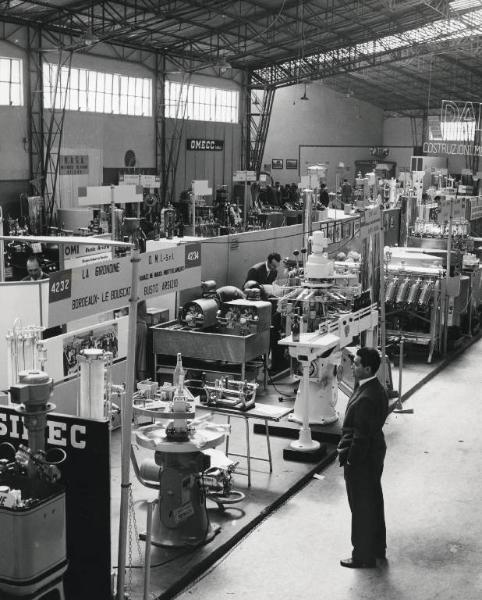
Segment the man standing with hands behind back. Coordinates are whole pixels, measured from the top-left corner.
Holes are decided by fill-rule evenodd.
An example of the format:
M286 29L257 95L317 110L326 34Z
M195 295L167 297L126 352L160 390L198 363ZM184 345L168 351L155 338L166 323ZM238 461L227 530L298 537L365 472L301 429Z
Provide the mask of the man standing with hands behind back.
M353 367L356 383L354 391L348 403L343 424L342 435L338 448L340 466L343 466L348 499L352 515L352 541L353 549L351 557L340 561L341 566L351 568L375 568L377 559L384 560L386 556L386 537L383 494L381 483L386 447L382 429L388 413L388 395L376 376L381 360L378 351L374 348L365 347L358 350L354 360Z

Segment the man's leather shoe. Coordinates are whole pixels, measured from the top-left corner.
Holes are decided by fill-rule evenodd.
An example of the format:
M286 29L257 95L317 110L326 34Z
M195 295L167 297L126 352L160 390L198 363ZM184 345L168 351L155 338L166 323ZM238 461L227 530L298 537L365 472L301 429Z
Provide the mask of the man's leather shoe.
M361 561L351 558L346 559L340 560L340 565L347 568L355 568L353 569L362 568L376 568L376 560L366 561Z

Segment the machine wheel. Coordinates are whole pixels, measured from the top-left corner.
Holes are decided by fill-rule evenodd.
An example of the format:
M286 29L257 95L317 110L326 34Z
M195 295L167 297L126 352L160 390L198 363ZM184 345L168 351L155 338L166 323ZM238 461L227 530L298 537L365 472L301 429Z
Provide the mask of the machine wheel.
M245 499L245 494L239 491L233 490L228 495L208 494L207 498L211 500L217 504L219 509L223 511L225 510L225 505L232 505L240 502Z

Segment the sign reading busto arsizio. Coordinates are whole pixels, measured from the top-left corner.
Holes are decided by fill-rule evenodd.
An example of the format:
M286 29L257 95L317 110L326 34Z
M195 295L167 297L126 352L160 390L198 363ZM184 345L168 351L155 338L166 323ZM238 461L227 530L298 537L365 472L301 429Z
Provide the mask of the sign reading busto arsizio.
M49 326L63 324L95 314L117 309L127 305L131 294L131 262L128 256L99 263L61 271L51 274L49 284ZM195 243L162 249L140 255L138 295L139 299L147 299L199 286L201 279L201 244Z

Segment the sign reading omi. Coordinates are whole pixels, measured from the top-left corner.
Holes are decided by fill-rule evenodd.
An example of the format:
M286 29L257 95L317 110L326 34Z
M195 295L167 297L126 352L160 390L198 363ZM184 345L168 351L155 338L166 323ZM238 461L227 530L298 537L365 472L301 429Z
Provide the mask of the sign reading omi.
M66 323L92 315L120 308L128 304L131 292L131 259L127 256L121 258L53 273L49 279L49 327ZM138 299L146 299L199 286L201 279L201 244L195 243L154 251L140 255Z

